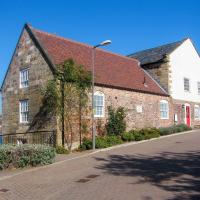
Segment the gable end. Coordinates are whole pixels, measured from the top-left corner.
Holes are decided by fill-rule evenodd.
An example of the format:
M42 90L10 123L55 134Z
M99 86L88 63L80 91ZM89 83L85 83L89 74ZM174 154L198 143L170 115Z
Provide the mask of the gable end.
M9 71L11 63L12 63L15 53L16 55L17 48L19 44L21 38L24 32L25 29L34 43L35 45L38 49L45 60L52 71L53 73L55 70L55 66L51 60L48 54L45 50L42 45L34 34L33 31L32 31L30 26L26 23L23 28L21 32L18 40L13 53L7 70L1 86L0 91L1 93L3 88L3 87Z

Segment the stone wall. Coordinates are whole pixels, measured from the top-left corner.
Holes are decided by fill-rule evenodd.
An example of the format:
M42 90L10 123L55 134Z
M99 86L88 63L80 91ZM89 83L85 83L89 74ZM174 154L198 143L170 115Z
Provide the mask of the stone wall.
M95 90L104 93L105 97L105 116L103 119L99 119L105 122L108 115L107 107L111 105L115 108L121 106L125 108L127 115L126 119L127 125L127 130L138 128L149 127L161 127L168 126L173 124L173 107L172 103L171 98L167 97L150 94L142 93L140 93L132 91L120 90L111 88L95 87ZM160 119L160 100L167 100L169 103L169 119ZM141 109L142 107L142 113L141 111L140 113Z
M171 68L166 58L163 62L150 64L143 66L143 68L158 82L170 95L171 93Z
M3 88L2 96L3 102L3 134L8 134L13 133L24 132L28 130L51 130L56 129L58 134L58 143L60 143L61 135L58 129L55 116L49 118L46 116L41 115L43 109L42 100L42 89L44 89L48 81L53 78L52 72L32 40L25 29L16 48ZM94 90L103 92L105 96L105 117L103 118L96 119L96 125L99 133L101 132L101 128L105 125L108 114L107 111L107 107L111 105L116 108L120 106L125 107L127 115L126 119L127 123L127 130L146 127L159 127L168 126L173 124L173 107L171 98L157 95L136 92L96 86ZM25 99L29 99L29 119L30 123L26 124L19 123L19 101ZM20 88L19 85L20 77L19 79L20 69L29 68L29 88ZM167 100L169 103L170 112L169 113L169 119L160 119L160 100ZM84 115L84 120L88 125L88 134L91 134L91 116L89 111L85 117ZM78 135L74 137L78 140ZM91 106L90 108L87 110L91 110Z
M158 127L156 128L170 126L174 124L173 117L174 115L172 101L170 97L161 96L157 95L136 92L132 91L122 90L111 88L95 86L95 91L102 92L105 96L105 113L104 117L99 118L95 118L95 124L97 135L105 134L106 131L105 126L108 116L108 111L107 107L110 106L117 108L121 106L125 108L126 114L127 131L132 129L136 129L152 127ZM86 126L86 130L82 132L82 138L87 137L92 138L91 119L91 92L89 95L88 110L87 114L82 117L82 121ZM160 119L160 100L167 100L169 104L169 119ZM78 125L79 121L75 119L71 127L75 130L74 133L75 133L73 143L73 148L77 148L79 145L79 132ZM57 142L61 145L61 137L57 137ZM57 133L61 136L61 130L57 129Z
M42 103L42 91L45 87L47 81L53 77L52 73L49 67L46 62L41 55L38 49L34 44L26 30L24 30L22 34L18 44L11 63L9 69L6 79L3 86L2 96L3 110L2 108L3 118L3 134L7 134L19 132L24 132L29 129L36 130L34 129L49 130L55 128L55 119L51 118L49 119L49 123L47 118L43 119L41 114L43 106ZM35 123L23 124L19 122L19 101L25 99L29 99L29 121ZM29 88L19 88L20 74L20 70L25 68L29 68ZM36 123L35 121L40 121L40 124Z

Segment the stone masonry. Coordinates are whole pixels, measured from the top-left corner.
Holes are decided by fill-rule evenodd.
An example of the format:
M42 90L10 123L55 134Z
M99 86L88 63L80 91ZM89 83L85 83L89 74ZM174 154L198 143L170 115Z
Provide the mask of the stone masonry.
M57 127L56 116L49 117L41 115L43 107L42 102L42 91L45 87L48 81L53 78L53 73L37 47L30 37L27 31L24 29L15 51L2 89L3 105L3 124L2 128L3 134L7 134L23 132L34 130L49 130L47 131L56 130L57 132L57 142L60 143L60 131ZM120 106L125 107L127 115L126 119L127 125L127 130L146 127L159 127L168 126L173 124L173 107L171 97L155 95L146 93L123 90L105 87L96 86L94 90L103 92L105 96L105 118L96 119L97 130L99 125L99 120L104 125L107 119L107 107L111 105L116 108ZM29 99L29 119L30 123L26 124L19 123L19 100ZM21 69L24 69L29 68L29 88L19 88L20 80L19 73ZM169 103L169 119L160 119L160 100L167 100ZM91 127L90 116L84 116L90 128ZM88 134L92 134L90 130Z
M26 30L24 29L19 42L14 53L9 69L8 73L3 86L2 96L3 106L2 112L3 114L3 127L2 125L3 134L8 134L15 133L24 132L31 128L36 129L30 124L23 124L19 122L19 100L28 99L29 101L29 118L30 122L35 121L35 118L39 119L42 108L42 91L46 84L48 80L52 79L53 75L49 67L37 48L29 36ZM20 76L19 70L29 68L29 88L19 88L20 81L19 74ZM49 123L45 122L47 119L44 121L41 120L42 125L41 123L37 129L47 130L45 129L51 130L55 128L55 120L51 119Z
M169 64L168 59L166 56L162 62L161 62L150 64L144 65L143 68L147 71L148 71L151 76L155 78L156 82L157 80L161 86L170 94L171 88L171 69L170 71L171 66Z
M108 106L112 106L115 108L121 106L125 108L127 116L126 117L127 126L127 130L139 128L150 127L160 127L169 126L173 124L173 108L171 100L171 98L167 97L150 94L142 93L131 91L122 90L110 88L100 87L95 87L95 90L98 91L102 92L105 96L105 120L107 119L108 113L107 108ZM169 119L160 119L160 100L167 100L169 103Z

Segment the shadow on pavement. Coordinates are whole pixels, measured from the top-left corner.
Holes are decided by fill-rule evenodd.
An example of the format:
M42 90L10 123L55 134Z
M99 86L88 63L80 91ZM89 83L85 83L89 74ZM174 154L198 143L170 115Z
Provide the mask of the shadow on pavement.
M98 165L97 168L102 170L107 173L115 175L125 176L140 177L141 181L133 184L141 184L147 182L164 190L172 192L174 197L166 200L200 200L200 151L190 151L192 152L182 153L164 152L153 156L139 155L111 155L106 159L98 157L94 158L102 163Z

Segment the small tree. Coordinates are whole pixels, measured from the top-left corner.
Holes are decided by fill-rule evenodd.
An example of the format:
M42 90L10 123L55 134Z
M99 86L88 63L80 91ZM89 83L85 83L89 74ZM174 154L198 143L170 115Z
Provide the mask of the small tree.
M125 110L123 107L118 107L116 110L110 106L108 108L108 120L106 124L106 129L108 134L111 135L119 135L123 133L126 129L126 125L125 118L126 117Z
M74 137L76 133L77 125L77 120L79 120L79 134L81 135L82 115L87 106L88 98L88 91L91 85L91 73L86 71L83 66L77 64L71 59L70 59L57 66L57 70L56 71L54 80L50 81L47 86L44 97L46 102L48 112L55 113L59 119L62 133L62 146L66 142L69 150L71 150ZM80 137L80 144L81 142L81 136Z

